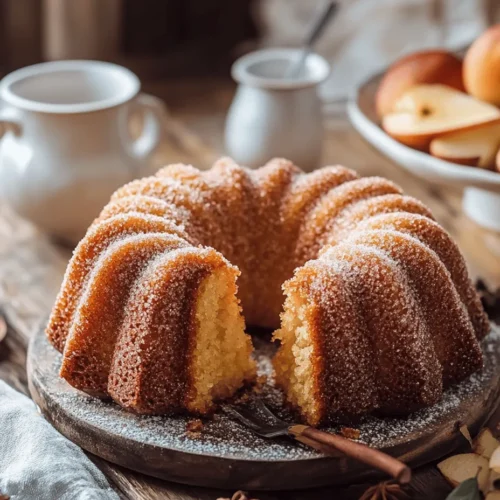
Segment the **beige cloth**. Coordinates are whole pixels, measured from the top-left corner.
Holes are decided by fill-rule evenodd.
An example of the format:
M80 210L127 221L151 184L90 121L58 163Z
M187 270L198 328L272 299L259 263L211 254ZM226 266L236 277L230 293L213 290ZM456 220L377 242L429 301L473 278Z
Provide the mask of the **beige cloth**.
M322 88L322 96L327 101L345 98L353 87L384 68L400 56L419 49L437 47L446 47L459 50L467 45L490 24L500 17L500 3L496 0L343 0L335 18L328 27L316 48L332 64L332 73ZM299 46L324 0L261 0L256 15L263 32L263 43L267 46Z

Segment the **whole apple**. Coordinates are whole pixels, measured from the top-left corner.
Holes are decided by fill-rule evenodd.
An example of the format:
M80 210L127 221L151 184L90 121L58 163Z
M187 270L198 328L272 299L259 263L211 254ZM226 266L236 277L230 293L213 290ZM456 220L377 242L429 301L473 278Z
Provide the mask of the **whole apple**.
M491 27L480 36L471 46L467 52L464 59L463 74L465 87L470 94L481 100L500 106L500 25L496 25Z
M394 105L404 92L416 85L423 84L442 84L461 91L465 91L462 76L462 61L454 55L444 50L437 49L413 53L395 62L386 72L378 88L376 96L376 107L377 113L380 118L394 111Z

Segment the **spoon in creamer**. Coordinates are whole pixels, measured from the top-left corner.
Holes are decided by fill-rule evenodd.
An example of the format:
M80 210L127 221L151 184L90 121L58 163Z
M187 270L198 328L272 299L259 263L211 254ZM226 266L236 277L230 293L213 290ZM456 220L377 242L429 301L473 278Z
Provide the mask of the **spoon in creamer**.
M338 5L337 2L329 1L321 12L317 19L314 23L309 34L306 39L298 59L293 63L289 67L286 71L284 77L290 79L299 77L304 66L305 62L315 43L323 32L325 28L331 20L338 9Z

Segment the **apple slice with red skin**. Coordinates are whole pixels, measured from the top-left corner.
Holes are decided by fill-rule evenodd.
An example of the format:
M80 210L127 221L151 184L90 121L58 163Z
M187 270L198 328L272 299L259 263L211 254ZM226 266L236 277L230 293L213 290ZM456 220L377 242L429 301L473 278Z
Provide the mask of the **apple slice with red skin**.
M462 482L470 478L477 477L479 487L482 492L486 494L488 487L488 479L489 475L488 460L482 456L471 453L453 455L437 464L438 469L451 485L455 487Z
M378 87L375 99L377 113L380 118L392 112L394 104L405 91L416 85L423 84L442 84L461 91L465 91L462 74L462 61L455 55L445 50L436 49L416 52L401 58L391 65L384 75Z
M466 94L453 89L447 86L437 85L418 85L405 92L394 105L394 112L385 116L382 121L382 127L387 133L400 142L414 148L427 151L432 140L446 133L464 131L485 123L491 122L500 119L500 111L497 107L480 101Z
M441 159L455 163L487 169L494 169L495 161L500 145L500 119L498 120L478 125L464 131L446 133L433 140L430 145L430 153L434 156Z

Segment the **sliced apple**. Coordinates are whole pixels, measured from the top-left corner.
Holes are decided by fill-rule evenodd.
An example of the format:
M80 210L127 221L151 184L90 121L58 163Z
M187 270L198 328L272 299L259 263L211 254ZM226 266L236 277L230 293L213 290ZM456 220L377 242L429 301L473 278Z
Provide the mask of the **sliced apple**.
M500 144L500 119L475 126L462 131L447 133L433 140L430 144L430 153L434 156L444 160L456 163L488 169L492 168L495 164L495 160Z
M474 441L473 452L480 455L489 460L496 448L500 447L500 442L495 438L489 428L483 428L478 435Z
M497 447L493 452L491 455L489 462L489 468L496 472L500 473L500 447Z
M495 470L491 470L489 471L488 484L488 490L486 491L492 491L496 490L500 492L500 473L493 471Z
M453 487L466 480L477 476L479 488L483 492L487 491L489 482L488 481L489 476L488 459L474 453L468 453L466 454L460 454L452 456L437 464L437 466L440 471Z
M478 125L500 119L500 109L490 104L484 103L466 94L443 85L418 85L405 92L394 105L394 112L385 116L382 121L382 126L387 133L397 140L407 145L418 149L427 150L432 140L440 135L451 132L463 131Z
M378 87L375 99L377 113L380 118L393 111L393 107L398 98L408 89L419 84L444 84L461 91L465 91L462 76L462 61L453 54L444 50L438 49L434 50L427 50L413 53L400 59L390 66L383 77Z
M473 447L473 441L468 428L467 425L464 424L459 427L460 434L461 433L468 442L471 448Z

